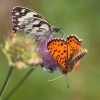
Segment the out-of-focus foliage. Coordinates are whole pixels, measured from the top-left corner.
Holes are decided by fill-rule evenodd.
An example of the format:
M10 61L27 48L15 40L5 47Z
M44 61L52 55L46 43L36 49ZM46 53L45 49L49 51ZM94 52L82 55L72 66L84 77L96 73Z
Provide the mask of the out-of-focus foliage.
M99 61L100 53L99 54L100 46L100 16L100 1L98 0L6 0L8 1L1 0L0 3L0 42L2 45L4 38L5 40L5 35L9 33L11 29L11 10L13 6L18 5L27 7L32 9L36 11L45 16L48 21L53 25L59 27L61 27L63 32L67 35L72 34L76 34L78 37L83 39L83 47L88 49L88 53L87 55L82 61L78 69L78 70L75 71L69 74L68 75L70 87L68 90L67 86L66 77L59 79L52 83L48 83L48 80L56 77L61 75L62 74L58 71L53 74L51 74L47 71L45 72L41 69L43 68L38 67L25 82L15 93L10 99L11 100L28 100L26 99L33 100L74 100L100 100L100 59ZM1 87L6 76L7 72L9 68L7 60L2 51L0 49L0 87ZM14 72L8 87L4 95L4 98L9 92L18 82L25 74L28 70L29 69L22 70L20 71L15 69L15 72Z

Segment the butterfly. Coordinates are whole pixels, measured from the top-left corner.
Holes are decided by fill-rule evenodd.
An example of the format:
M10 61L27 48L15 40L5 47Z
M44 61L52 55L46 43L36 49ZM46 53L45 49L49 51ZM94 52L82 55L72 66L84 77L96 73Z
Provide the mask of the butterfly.
M56 32L60 32L60 28L57 28L51 25L43 16L36 12L31 10L32 9L30 9L23 7L19 6L15 6L12 10L12 23L13 27L12 29L12 33L20 32L24 32L27 37L28 35L33 37L37 39L35 40L38 40L44 37L53 37L53 34L54 36Z
M80 62L80 61L87 53L87 49L83 49L82 46L82 40L80 39L75 35L71 35L69 36L68 36L66 40L62 39L59 39L55 38L57 39L52 39L47 42L47 47L49 52L52 56L59 64L63 70L64 73L67 73L73 71L79 66Z

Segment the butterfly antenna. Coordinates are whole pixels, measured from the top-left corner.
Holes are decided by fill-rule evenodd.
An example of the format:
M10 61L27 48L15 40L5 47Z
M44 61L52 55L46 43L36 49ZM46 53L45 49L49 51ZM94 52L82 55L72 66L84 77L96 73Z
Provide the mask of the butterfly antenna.
M59 32L62 34L62 38L66 37L65 33L60 30ZM60 29L61 29L61 28L60 27Z
M70 88L68 78L66 73L67 85L67 87Z
M52 82L66 75L64 74L58 77L48 81L48 82Z

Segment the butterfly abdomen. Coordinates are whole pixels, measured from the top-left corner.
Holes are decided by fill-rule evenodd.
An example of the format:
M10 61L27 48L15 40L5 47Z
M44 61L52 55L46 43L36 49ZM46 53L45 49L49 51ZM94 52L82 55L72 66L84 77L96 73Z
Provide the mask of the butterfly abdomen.
M76 57L74 57L72 61L75 62L76 62L84 57L87 53L87 49L85 49L79 53Z

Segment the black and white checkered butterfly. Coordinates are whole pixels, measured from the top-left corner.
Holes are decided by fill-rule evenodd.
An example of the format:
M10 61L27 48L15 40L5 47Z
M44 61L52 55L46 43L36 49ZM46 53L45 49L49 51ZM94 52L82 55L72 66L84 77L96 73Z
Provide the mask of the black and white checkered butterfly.
M13 26L12 31L14 33L23 31L24 33L30 36L36 37L34 38L37 39L37 40L42 38L45 37L50 37L50 36L52 37L56 32L60 32L60 28L57 28L53 26L41 15L36 12L24 7L16 6L12 9L12 22Z

